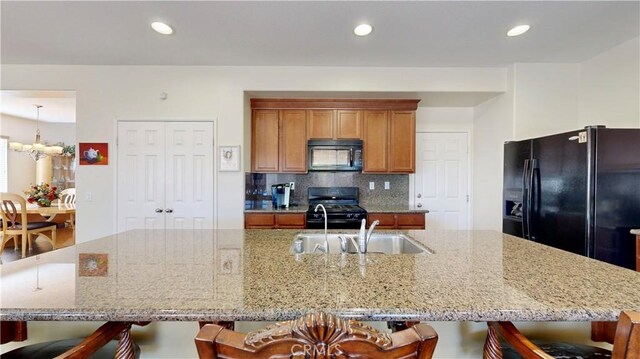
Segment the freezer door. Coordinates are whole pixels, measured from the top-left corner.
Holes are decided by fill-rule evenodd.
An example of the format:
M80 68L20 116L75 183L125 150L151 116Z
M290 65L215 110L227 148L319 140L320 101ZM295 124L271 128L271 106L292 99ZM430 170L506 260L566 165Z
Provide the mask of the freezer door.
M640 228L640 129L596 129L596 160L595 211L594 252L597 259L635 270L635 237L629 233L632 228Z
M587 153L588 143L581 143L577 139L580 131L574 131L532 140L532 158L533 168L531 172L532 193L530 207L531 212L530 235L534 241L582 255L587 255L586 226L587 202Z
M524 238L526 231L523 230L526 223L523 223L523 203L524 189L523 185L526 177L525 163L530 159L531 153L531 140L524 141L505 142L504 149L503 190L503 233L505 233Z

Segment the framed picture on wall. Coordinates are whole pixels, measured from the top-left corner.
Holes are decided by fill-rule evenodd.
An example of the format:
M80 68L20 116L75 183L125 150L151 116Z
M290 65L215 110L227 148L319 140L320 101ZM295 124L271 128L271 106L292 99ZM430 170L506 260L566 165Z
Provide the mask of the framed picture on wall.
M236 146L219 146L219 171L240 171L240 146L238 145Z
M79 160L79 165L108 165L108 143L79 143L79 150L76 155L78 156Z

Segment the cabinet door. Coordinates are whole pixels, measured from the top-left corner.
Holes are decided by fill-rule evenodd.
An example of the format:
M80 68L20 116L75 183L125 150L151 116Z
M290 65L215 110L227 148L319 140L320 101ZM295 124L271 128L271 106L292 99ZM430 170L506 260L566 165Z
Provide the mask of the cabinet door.
M404 173L415 173L415 112L411 111L392 111L390 118L389 159L389 172Z
M308 139L332 139L334 130L334 118L335 110L308 110Z
M367 221L369 226L373 221L377 220L380 222L376 228L381 229L396 229L396 215L389 213L371 213L367 215L368 219Z
M363 151L363 172L371 173L380 172L387 172L388 168L388 115L388 111L364 111L364 128Z
M336 128L335 135L336 139L362 139L362 122L361 111L355 110L337 110L336 121Z
M245 228L248 229L275 228L275 215L271 213L245 213Z
M252 132L251 136L252 140L252 172L278 172L279 166L279 119L277 110L254 110L252 121Z
M307 173L307 151L306 128L306 110L280 110L280 172L288 172Z
M306 214L302 213L295 213L290 214L276 214L276 228L285 229L304 229L306 222Z
M398 213L396 216L398 229L425 229L425 214L421 213Z

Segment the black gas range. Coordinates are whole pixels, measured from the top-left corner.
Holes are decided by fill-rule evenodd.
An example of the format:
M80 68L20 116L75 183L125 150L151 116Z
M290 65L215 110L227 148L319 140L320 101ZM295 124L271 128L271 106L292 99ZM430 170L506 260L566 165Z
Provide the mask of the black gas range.
M314 229L324 229L324 213L320 207L315 212L316 205L321 204L325 207L327 214L327 226L331 229L356 229L360 228L361 221L366 218L367 213L366 210L359 206L359 187L309 187L308 192L309 208L306 214L307 228Z

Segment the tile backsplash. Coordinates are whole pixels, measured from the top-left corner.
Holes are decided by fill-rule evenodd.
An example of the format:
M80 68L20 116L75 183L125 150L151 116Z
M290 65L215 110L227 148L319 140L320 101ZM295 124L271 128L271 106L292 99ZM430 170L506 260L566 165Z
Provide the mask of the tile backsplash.
M395 174L391 175L377 174L366 174L350 172L313 172L306 174L285 174L281 173L275 174L245 173L245 208L269 208L271 204L271 185L279 183L295 182L295 189L292 193L291 205L307 206L307 195L309 187L360 187L360 204L366 209L366 205L408 204L409 198L409 175ZM369 182L375 182L375 189L369 190ZM384 190L384 182L389 181L390 189Z

